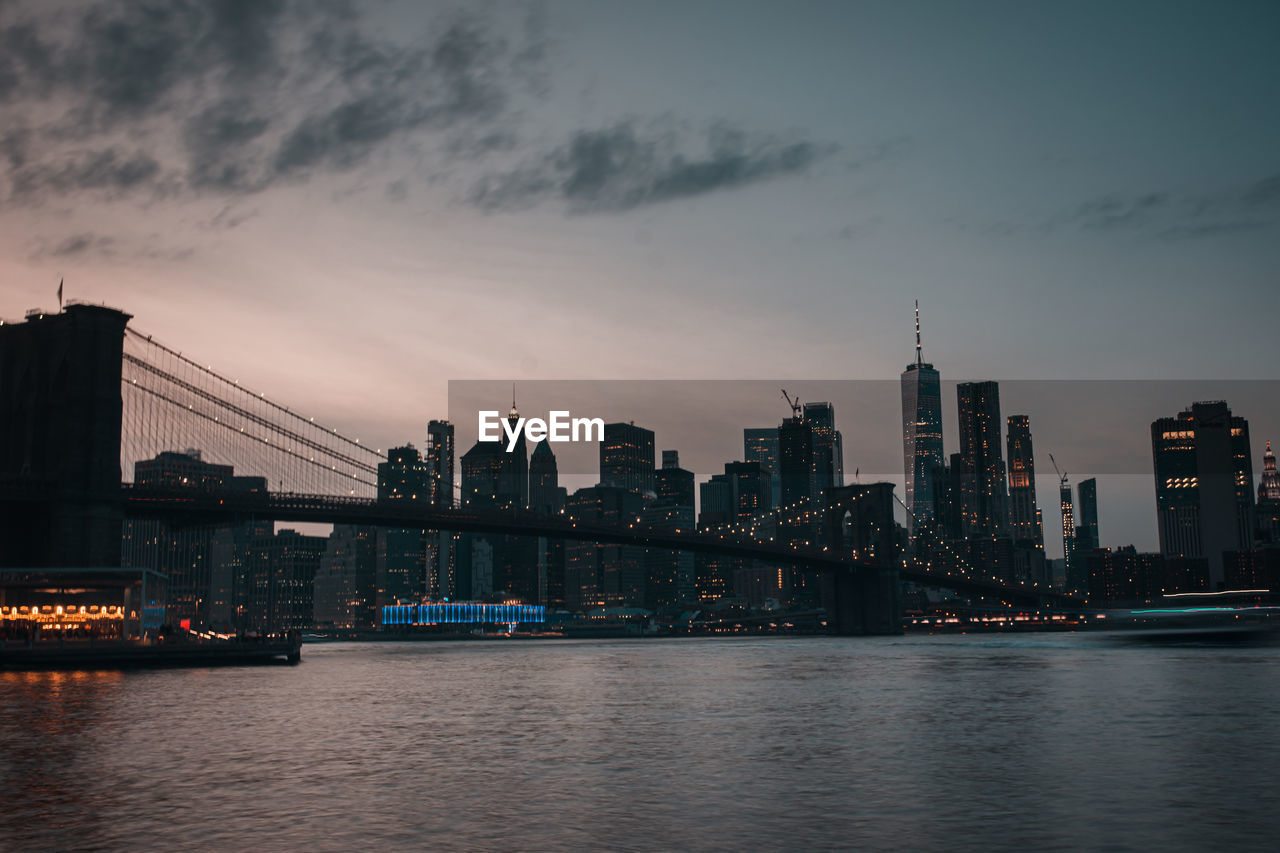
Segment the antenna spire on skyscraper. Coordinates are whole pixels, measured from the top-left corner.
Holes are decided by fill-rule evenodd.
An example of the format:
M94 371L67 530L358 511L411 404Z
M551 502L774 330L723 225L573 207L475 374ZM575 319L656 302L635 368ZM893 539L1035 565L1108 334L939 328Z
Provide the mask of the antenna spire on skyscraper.
M918 298L915 301L915 330L916 334L917 366L923 365L922 353L920 323L919 306Z
M517 418L518 414L516 404L515 382L512 382L512 404L509 417L512 418Z

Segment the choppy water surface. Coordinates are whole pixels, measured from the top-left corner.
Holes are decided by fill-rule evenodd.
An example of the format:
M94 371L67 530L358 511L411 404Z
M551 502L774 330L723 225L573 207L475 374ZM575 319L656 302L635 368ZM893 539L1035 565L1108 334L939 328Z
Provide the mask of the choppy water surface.
M1019 637L803 638L348 644L307 646L300 666L99 673L0 673L0 849L200 849L349 850L366 848L545 849L754 849L769 848L1133 850L1274 849L1280 825L1280 648L1157 648L1112 642L1101 636L1028 635Z

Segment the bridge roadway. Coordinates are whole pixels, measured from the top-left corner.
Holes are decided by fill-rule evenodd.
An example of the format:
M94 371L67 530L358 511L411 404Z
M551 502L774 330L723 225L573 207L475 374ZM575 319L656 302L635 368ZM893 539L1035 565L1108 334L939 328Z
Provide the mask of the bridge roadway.
M883 564L849 558L819 547L797 547L786 544L687 530L656 529L639 523L610 525L576 521L566 516L552 516L525 511L438 506L407 501L381 502L366 498L274 492L213 493L179 489L160 489L125 483L121 488L124 516L131 518L154 518L177 524L218 524L257 518L284 521L430 529L480 533L499 533L685 551L764 561L818 573L883 570ZM897 567L900 578L926 586L946 588L963 594L987 596L1012 604L1036 607L1060 606L1078 608L1084 605L1079 599L1032 587L1015 587L968 577Z

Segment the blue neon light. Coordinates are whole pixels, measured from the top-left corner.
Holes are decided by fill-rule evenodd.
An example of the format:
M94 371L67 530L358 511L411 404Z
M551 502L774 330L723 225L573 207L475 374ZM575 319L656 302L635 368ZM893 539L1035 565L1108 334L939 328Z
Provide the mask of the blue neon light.
M471 602L432 602L418 605L387 605L382 608L382 625L478 624L499 624L540 623L545 621L545 607L540 605L487 604Z

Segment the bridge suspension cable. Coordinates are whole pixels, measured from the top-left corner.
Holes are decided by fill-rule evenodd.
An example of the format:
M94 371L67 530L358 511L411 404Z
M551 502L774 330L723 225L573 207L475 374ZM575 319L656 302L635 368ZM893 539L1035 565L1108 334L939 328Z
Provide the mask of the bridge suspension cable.
M205 463L233 466L234 476L263 477L269 490L341 495L370 496L377 488L377 465L386 459L382 453L294 411L129 327L126 331L122 370L123 426L121 448L122 473L126 481L135 480L136 464L166 451L187 454Z

